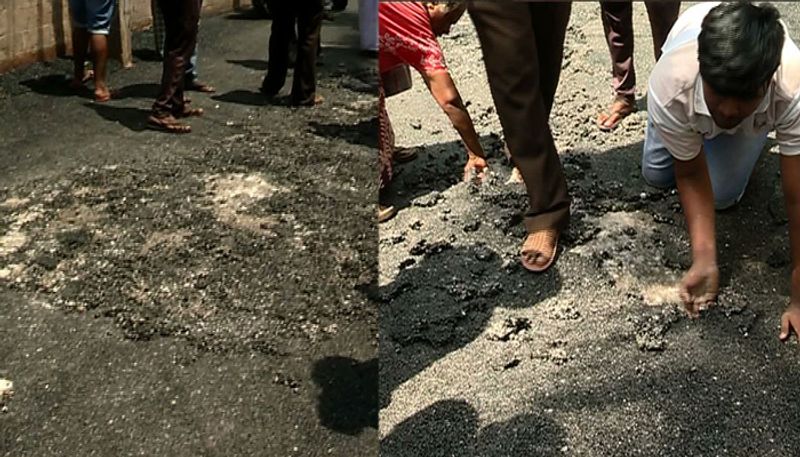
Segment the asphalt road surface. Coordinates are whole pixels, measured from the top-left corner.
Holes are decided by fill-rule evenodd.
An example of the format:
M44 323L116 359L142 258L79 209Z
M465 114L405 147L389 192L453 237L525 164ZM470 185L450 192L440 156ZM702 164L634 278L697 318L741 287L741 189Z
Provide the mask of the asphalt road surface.
M377 309L367 298L376 278L377 231L372 221L376 191L374 175L376 88L375 61L358 53L357 11L353 5L324 26L319 85L326 104L311 110L267 102L257 91L266 68L269 21L240 12L202 19L200 43L200 77L218 88L216 95L191 93L193 105L206 109L205 117L191 120L193 134L174 137L145 129L145 120L160 81L160 64L154 57L151 33L135 35L136 66L129 70L114 69L108 78L121 97L107 104L95 104L88 93L75 94L66 88L69 60L36 65L0 77L0 187L0 378L13 381L15 391L0 415L0 456L351 456L377 454Z

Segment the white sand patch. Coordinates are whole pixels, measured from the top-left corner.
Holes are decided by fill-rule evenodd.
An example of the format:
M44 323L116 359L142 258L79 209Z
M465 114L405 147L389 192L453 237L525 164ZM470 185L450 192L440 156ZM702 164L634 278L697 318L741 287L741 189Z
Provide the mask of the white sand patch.
M289 191L284 187L269 182L260 173L243 174L241 172L221 175L211 175L206 178L206 189L210 197L213 209L219 221L231 226L257 233L271 233L269 229L279 222L275 216L258 216L245 213L258 201L271 197L280 192Z

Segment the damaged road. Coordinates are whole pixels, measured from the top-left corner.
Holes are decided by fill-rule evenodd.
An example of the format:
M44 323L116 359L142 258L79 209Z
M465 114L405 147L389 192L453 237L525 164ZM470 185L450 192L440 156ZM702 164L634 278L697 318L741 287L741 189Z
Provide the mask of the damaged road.
M465 18L441 42L454 79L469 109L490 159L491 176L481 186L458 182L465 155L457 136L418 78L412 90L386 100L399 147L417 148L419 159L401 167L390 190L400 214L380 227L380 429L382 456L630 455L655 456L757 455L792 456L800 444L797 371L800 353L794 341L783 345L778 339L779 318L789 300L788 234L775 156L764 154L741 205L718 215L717 224L722 283L718 304L694 321L685 316L674 286L689 265L689 247L677 193L649 188L640 177L640 158L646 118L645 84L654 60L645 7L635 4L636 54L639 110L610 135L597 130L595 117L611 99L609 59L598 4L575 2L567 34L564 64L551 122L573 200L571 227L562 237L563 250L554 268L536 276L519 266L518 251L525 233L521 216L526 206L525 189L508 181L511 171L503 152L502 131L493 106L474 28ZM800 10L794 4L778 4L792 34L800 31Z
M0 378L13 380L14 397L2 392L0 456L76 455L299 455L375 455L377 429L377 311L366 296L375 281L377 232L373 223L377 93L374 61L358 55L357 11L352 7L324 25L319 85L326 104L310 111L269 104L257 92L264 70L269 23L243 13L204 18L201 29L200 68L203 78L218 87L218 95L192 94L194 104L206 109L205 117L193 121L193 134L177 137L144 130L146 114L157 88L161 64L147 59L153 36L146 32L135 36L136 68L111 72L110 79L123 97L102 106L65 91L61 83L71 64L67 61L41 64L0 77L5 97L0 97L4 163L13 163L0 177Z

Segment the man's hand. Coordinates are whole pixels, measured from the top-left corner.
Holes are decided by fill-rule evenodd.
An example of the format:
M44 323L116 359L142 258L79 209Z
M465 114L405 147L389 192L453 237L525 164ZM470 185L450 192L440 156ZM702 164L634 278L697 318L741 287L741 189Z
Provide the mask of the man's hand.
M796 303L792 302L781 317L781 332L779 337L781 341L787 341L789 338L792 331L794 331L795 335L800 343L800 303Z
M470 155L464 169L464 175L463 180L466 182L470 182L474 176L480 183L485 179L486 173L488 170L488 164L484 158L472 155Z
M684 276L680 285L680 296L684 304L686 310L690 317L695 318L699 317L699 312L705 309L715 301L718 291L719 272L716 264L709 262L695 262L690 269Z

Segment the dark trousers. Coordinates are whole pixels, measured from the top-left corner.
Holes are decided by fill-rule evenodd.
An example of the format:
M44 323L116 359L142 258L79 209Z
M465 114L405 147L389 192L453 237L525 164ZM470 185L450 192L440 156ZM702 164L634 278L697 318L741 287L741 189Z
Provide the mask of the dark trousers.
M477 30L483 53L490 88L513 162L519 169L527 189L530 207L525 216L525 225L529 232L550 228L565 230L569 219L570 200L562 167L548 123L561 68L564 38L571 9L569 2L538 2L534 3L477 1L469 3L469 12Z
M631 1L601 1L601 14L612 63L613 87L616 93L623 96L635 96L636 77L633 59L634 49L634 33L632 20L633 6ZM680 1L645 1L653 38L654 54L657 61L660 57L662 47L671 29L678 17L680 8Z
M185 70L196 45L200 12L201 0L158 0L158 4L163 14L165 30L165 43L163 68L160 92L152 108L154 115L161 117L178 114L184 112L184 94Z
M268 70L262 85L262 91L269 94L277 94L285 83L289 66L289 51L295 27L297 27L297 51L291 95L291 104L313 104L316 93L316 64L323 14L323 0L273 0L268 3L273 17L272 27L269 43L269 55Z

